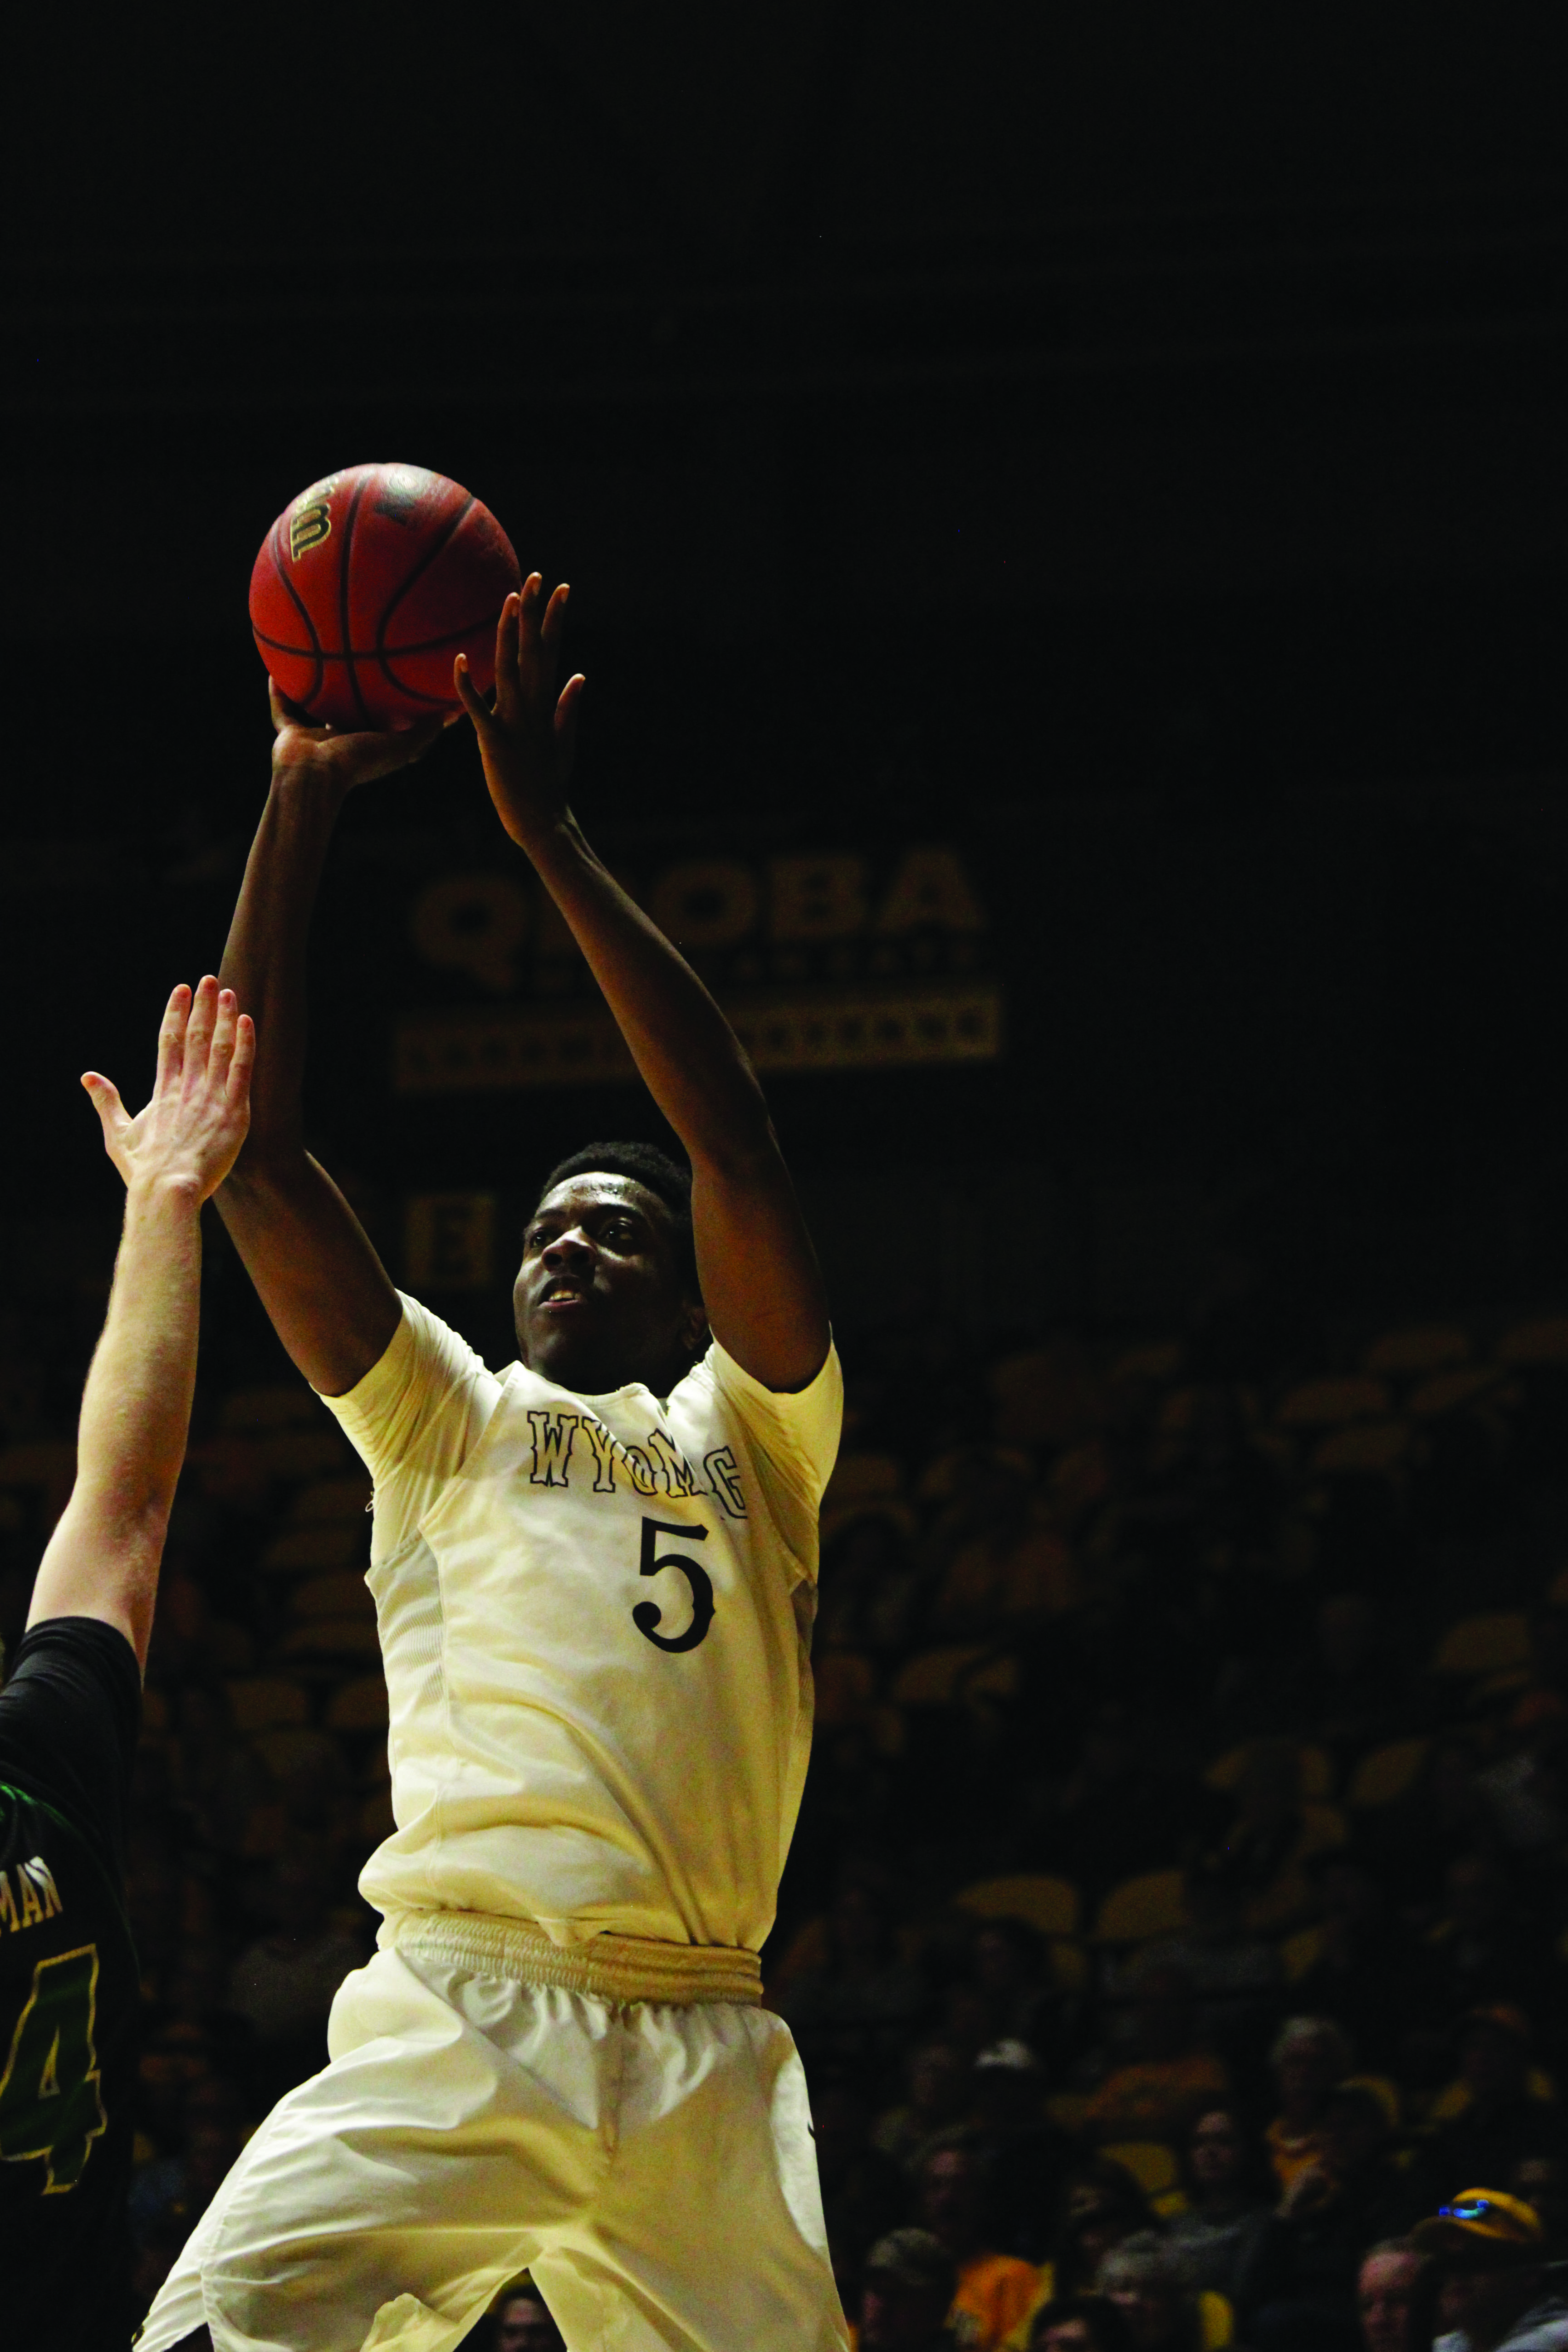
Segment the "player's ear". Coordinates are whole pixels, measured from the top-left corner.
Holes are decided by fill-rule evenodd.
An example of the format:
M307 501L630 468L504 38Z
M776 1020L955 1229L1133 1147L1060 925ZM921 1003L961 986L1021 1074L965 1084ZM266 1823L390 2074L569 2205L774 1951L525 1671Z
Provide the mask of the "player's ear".
M694 1362L706 1351L710 1336L706 1311L700 1298L688 1300L683 1307L680 1327L681 1342Z

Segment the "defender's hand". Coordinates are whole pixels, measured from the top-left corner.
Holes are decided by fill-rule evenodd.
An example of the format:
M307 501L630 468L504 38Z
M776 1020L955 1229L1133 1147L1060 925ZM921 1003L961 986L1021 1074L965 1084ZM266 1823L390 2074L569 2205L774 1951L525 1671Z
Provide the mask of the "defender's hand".
M244 1141L249 1122L249 1087L256 1045L251 1017L237 1013L235 994L208 975L195 994L183 983L173 991L162 1023L156 1078L151 1100L134 1118L126 1112L113 1083L93 1071L81 1080L101 1118L106 1150L129 1189L144 1184L191 1187L198 1202L207 1198L226 1178Z
M307 771L327 775L342 792L386 774L420 758L460 713L434 717L405 729L384 731L347 731L317 722L281 695L269 679L269 702L276 736L272 763L274 779Z
M577 709L585 679L575 674L556 697L559 646L569 593L566 584L559 585L545 604L542 574L535 572L503 604L497 633L495 704L489 710L473 687L466 657L459 653L455 663L455 685L479 737L487 786L508 835L526 849L567 813L566 789L574 755Z

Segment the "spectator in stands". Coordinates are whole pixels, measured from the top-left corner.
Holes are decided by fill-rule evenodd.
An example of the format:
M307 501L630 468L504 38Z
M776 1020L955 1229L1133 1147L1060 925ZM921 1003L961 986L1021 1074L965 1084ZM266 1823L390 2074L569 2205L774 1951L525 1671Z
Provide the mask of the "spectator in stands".
M902 2227L876 2242L867 2258L858 2330L858 2352L956 2352L957 2339L947 2326L957 2282L956 2265L943 2243L924 2229Z
M1037 2264L1047 2254L1048 2227L1074 2157L1072 2143L1041 2112L1043 2080L1037 2061L1027 2043L1009 2037L983 2049L974 2063L975 2135L986 2172L988 2235L999 2251Z
M897 2056L927 1997L919 1971L901 1961L894 1952L886 1892L859 1869L846 1876L827 1918L827 1953L824 1964L797 1976L778 2004L808 2057L817 2053L854 2065L879 2065Z
M1437 2278L1430 2258L1408 2237L1382 2240L1371 2247L1362 2260L1357 2283L1357 2310L1365 2352L1429 2352Z
M1568 2344L1568 2304L1550 2284L1545 2266L1545 2245L1539 2219L1529 2206L1503 2193L1477 2187L1416 2225L1412 2237L1433 2259L1442 2278L1438 2301L1440 2322L1450 2331L1438 2336L1435 2352L1561 2352Z
M1389 2155L1390 2120L1375 2090L1349 2081L1332 2092L1319 2120L1319 2160L1298 2168L1283 2199L1249 2248L1237 2275L1237 2299L1254 2352L1352 2352L1358 2338L1356 2316L1359 2266L1365 2248L1396 2228L1408 2192Z
M919 2221L948 2251L958 2269L952 2306L953 2324L966 2352L993 2352L1025 2318L1037 2298L1040 2279L1035 2266L986 2242L985 2172L980 2147L973 2132L961 2126L927 2144L916 2174Z
M1333 1750L1342 1759L1405 1727L1405 1707L1395 1660L1390 1655L1373 1599L1363 1591L1342 1591L1326 1595L1317 1608L1312 1651L1286 1688L1287 1719L1307 1737Z
M1152 2228L1154 2219L1142 2189L1123 2166L1105 2157L1082 2167L1069 2179L1059 2215L1052 2258L1041 2270L1043 2298L1086 2293L1093 2287L1106 2253L1133 2233Z
M1166 2224L1169 2240L1181 2255L1194 2285L1222 2294L1234 2304L1237 2273L1269 2210L1270 2170L1239 2115L1234 2108L1215 2107L1199 2116L1186 2143L1184 2169L1187 2207Z
M564 2339L534 2283L526 2275L504 2292L493 2310L489 2340L490 2352L565 2352Z
M972 2071L962 2048L945 2037L931 2037L917 2044L907 2061L907 2095L905 2102L881 2115L870 2134L871 2144L907 2169L932 2136L969 2118L973 2094Z
M1412 2181L1413 2200L1428 2210L1455 2196L1468 2183L1506 2181L1527 2157L1568 2157L1568 2136L1559 2106L1532 2095L1531 2084L1531 2032L1527 2018L1510 2004L1494 2003L1473 2011L1462 2022L1458 2042L1459 2078L1467 2097L1461 2111L1438 2128L1419 2158Z
M1429 2005L1423 1990L1425 1957L1394 1913L1377 1873L1364 1856L1343 1848L1322 1854L1313 1866L1321 1910L1321 1942L1316 1958L1292 1987L1292 1999L1300 2011L1331 2019L1340 2026L1364 2066L1384 2073L1398 2073L1403 2044L1413 2015Z
M334 1995L347 1975L363 1963L365 1954L356 1938L329 1918L332 1870L331 1855L301 1841L292 1842L277 1858L268 1879L272 1928L243 1949L232 1966L228 1990L229 2005L253 2029L257 2055L257 2079L252 2087L255 2103L264 2107L326 2063L326 2021Z
M1192 1981L1184 1970L1153 1956L1131 1972L1136 1996L1131 2058L1113 2070L1089 2103L1082 2126L1087 2136L1100 2142L1150 2140L1176 2145L1183 2140L1196 2113L1227 2095L1231 2085L1224 2061L1199 2042Z
M1107 2255L1101 2268L1097 2290L1120 2311L1136 2352L1202 2352L1204 2331L1197 2300L1178 2253L1160 2232L1135 2233Z
M1456 1859L1471 1852L1490 1833L1488 1809L1477 1784L1474 1760L1468 1744L1457 1737L1436 1739L1424 1759L1418 1777L1405 1796L1386 1810L1379 1823L1378 1856L1392 1901L1404 1907L1428 1906L1441 1896L1446 1872Z
M1353 2061L1350 2044L1335 2022L1324 2016L1298 2015L1286 2021L1270 2053L1280 2101L1279 2111L1268 2128L1266 2137L1270 2162L1281 2188L1288 2191L1300 2170L1321 2163L1320 2128L1324 2110L1335 2084L1350 2074Z
M1027 2352L1133 2352L1133 2345L1123 2316L1115 2305L1098 2295L1077 2295L1055 2299L1042 2305L1034 2317L1027 2338Z

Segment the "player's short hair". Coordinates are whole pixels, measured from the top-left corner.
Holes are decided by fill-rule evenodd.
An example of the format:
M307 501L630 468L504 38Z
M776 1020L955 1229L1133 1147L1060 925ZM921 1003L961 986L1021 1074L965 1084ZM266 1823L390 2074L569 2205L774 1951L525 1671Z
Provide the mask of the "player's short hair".
M700 1296L696 1259L691 1206L691 1171L657 1145L637 1139L588 1143L562 1160L544 1177L533 1208L559 1185L578 1175L603 1173L631 1179L659 1198L671 1213L679 1265L694 1296Z

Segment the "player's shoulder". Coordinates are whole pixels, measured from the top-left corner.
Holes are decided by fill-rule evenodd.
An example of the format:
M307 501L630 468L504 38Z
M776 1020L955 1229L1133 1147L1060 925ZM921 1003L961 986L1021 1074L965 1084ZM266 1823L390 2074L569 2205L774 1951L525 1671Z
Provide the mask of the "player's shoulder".
M668 1400L672 1424L686 1417L718 1421L738 1431L753 1449L773 1462L795 1482L821 1493L836 1458L842 1427L844 1376L831 1339L824 1362L811 1381L799 1391L773 1391L749 1372L715 1339Z

